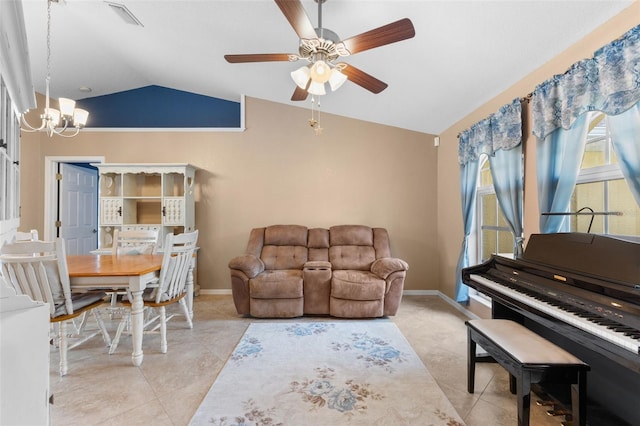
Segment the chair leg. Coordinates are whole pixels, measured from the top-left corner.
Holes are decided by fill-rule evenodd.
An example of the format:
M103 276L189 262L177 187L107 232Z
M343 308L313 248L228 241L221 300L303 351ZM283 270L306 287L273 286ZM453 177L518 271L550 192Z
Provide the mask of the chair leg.
M189 328L191 329L193 328L193 324L191 314L190 316L188 305L184 298L183 298L179 300L179 303L182 308L183 312L188 324Z
M67 346L66 325L67 321L62 321L58 323L59 331L59 343L60 365L60 376L66 375L68 371L67 350Z
M111 343L111 339L107 331L101 314L98 309L94 309L92 310L98 326L102 334L103 340L105 342L106 346L110 347Z
M161 353L166 353L167 351L166 322L166 310L164 306L160 306L160 323L161 345Z
M118 328L109 348L109 353L110 355L114 353L117 348L120 338L125 326L128 322L130 318L130 314L127 314L120 322L118 326Z

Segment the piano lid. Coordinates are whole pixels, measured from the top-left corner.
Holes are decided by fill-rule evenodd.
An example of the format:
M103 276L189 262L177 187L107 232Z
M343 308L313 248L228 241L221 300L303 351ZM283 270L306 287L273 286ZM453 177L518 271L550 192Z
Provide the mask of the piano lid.
M531 262L556 267L561 270L572 271L604 279L619 281L640 289L640 244L605 235L578 233L553 233L549 234L532 234L527 244L522 259Z

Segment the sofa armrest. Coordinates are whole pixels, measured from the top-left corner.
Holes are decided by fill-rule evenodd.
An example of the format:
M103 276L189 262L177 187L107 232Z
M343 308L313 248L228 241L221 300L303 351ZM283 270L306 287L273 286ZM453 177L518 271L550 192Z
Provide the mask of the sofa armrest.
M233 258L228 264L229 268L243 271L249 278L253 278L265 270L265 266L261 259L253 255L247 254Z
M380 277L386 279L390 275L395 272L408 270L408 264L404 261L400 259L396 258L392 258L381 258L374 261L371 266L371 272Z

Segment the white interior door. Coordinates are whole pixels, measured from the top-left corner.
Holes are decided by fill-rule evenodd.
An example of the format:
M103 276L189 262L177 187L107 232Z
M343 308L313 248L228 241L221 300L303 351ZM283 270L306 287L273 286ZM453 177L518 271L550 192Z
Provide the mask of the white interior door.
M68 255L83 254L88 254L93 250L97 249L97 225L98 170L67 163L60 163L59 172L62 176L59 187L59 206L58 219L61 223L59 233L66 243L66 250Z

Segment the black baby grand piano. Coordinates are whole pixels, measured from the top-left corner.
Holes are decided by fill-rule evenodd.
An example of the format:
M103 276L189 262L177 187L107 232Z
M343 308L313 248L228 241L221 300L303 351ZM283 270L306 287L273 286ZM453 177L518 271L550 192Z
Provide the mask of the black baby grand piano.
M588 416L589 424L595 424L590 419L600 418L600 424L623 424L640 425L640 243L594 234L570 233L534 234L530 238L522 258L514 260L495 255L485 263L463 269L461 278L465 284L492 298L492 317L516 320L587 362L591 367L587 382L590 406L597 407L598 412Z

